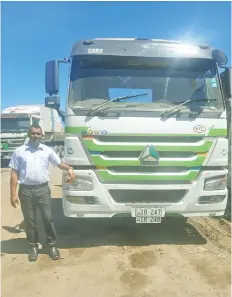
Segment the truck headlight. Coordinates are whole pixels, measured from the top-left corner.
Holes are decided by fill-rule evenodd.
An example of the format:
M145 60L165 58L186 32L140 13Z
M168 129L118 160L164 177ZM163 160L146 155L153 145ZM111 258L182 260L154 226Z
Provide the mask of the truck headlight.
M76 175L76 178L71 182L73 183L67 183L66 180L66 175L67 177L66 173L63 177L63 184L65 189L68 190L73 190L86 191L90 191L94 189L94 184L93 186L92 179L90 177L80 176Z
M198 202L200 204L213 204L220 203L224 201L226 197L226 195L214 195L216 196L212 195L214 196L203 196L199 197Z
M227 185L227 177L225 176L222 176L218 177L213 177L205 180L204 189L206 191L223 190L225 190Z

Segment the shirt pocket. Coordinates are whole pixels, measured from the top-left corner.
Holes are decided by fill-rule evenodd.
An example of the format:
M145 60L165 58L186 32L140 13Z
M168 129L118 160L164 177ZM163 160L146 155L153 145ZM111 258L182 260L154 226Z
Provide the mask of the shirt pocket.
M23 173L25 173L28 161L24 158L21 156L19 158L19 171Z
M47 157L42 155L39 157L39 159L40 165L44 168L48 168L49 166L49 161Z

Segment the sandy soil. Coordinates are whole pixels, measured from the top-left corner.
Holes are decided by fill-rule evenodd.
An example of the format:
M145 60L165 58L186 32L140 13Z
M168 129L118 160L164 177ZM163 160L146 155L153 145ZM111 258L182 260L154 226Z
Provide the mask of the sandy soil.
M1 256L2 264L2 297L32 297L36 296L77 297L167 297L179 296L194 297L230 297L230 282L231 224L225 220L210 218L192 218L184 225L173 221L162 224L135 224L134 219L103 219L81 220L65 218L62 212L61 195L61 172L57 169L51 169L51 185L53 200L53 213L58 235L57 245L61 253L61 259L55 262L51 261L46 252L46 248L42 249L38 261L30 264L27 259L27 245L23 229L23 220L20 208L14 210L9 204L9 184L10 170L1 168L2 232ZM39 216L38 223L41 239L41 244L45 243L44 231Z

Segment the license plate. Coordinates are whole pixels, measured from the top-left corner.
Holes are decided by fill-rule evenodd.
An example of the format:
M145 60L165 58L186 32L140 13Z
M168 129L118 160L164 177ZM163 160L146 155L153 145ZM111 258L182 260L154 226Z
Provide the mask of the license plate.
M160 217L136 217L136 223L161 223L162 218Z
M164 216L164 208L158 207L160 208L156 208L150 207L152 208L135 208L135 216L138 217L136 216L147 217L155 217L160 216L160 217Z
M132 209L132 217L133 215L136 219L136 223L161 223L162 217L164 217L165 213L165 209L160 207L152 208L138 208Z

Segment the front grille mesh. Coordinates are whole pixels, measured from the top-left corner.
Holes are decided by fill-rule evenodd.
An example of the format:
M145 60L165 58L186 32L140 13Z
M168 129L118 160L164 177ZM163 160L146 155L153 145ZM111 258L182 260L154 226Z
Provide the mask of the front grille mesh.
M13 150L11 149L15 149L24 144L25 139L23 138L12 139L8 138L9 139L3 138L1 138L1 142L2 146L4 144L8 146L8 149Z
M183 199L187 192L187 190L133 190L120 190L111 189L109 192L113 200L117 203L133 203L131 204L138 203L177 203Z

